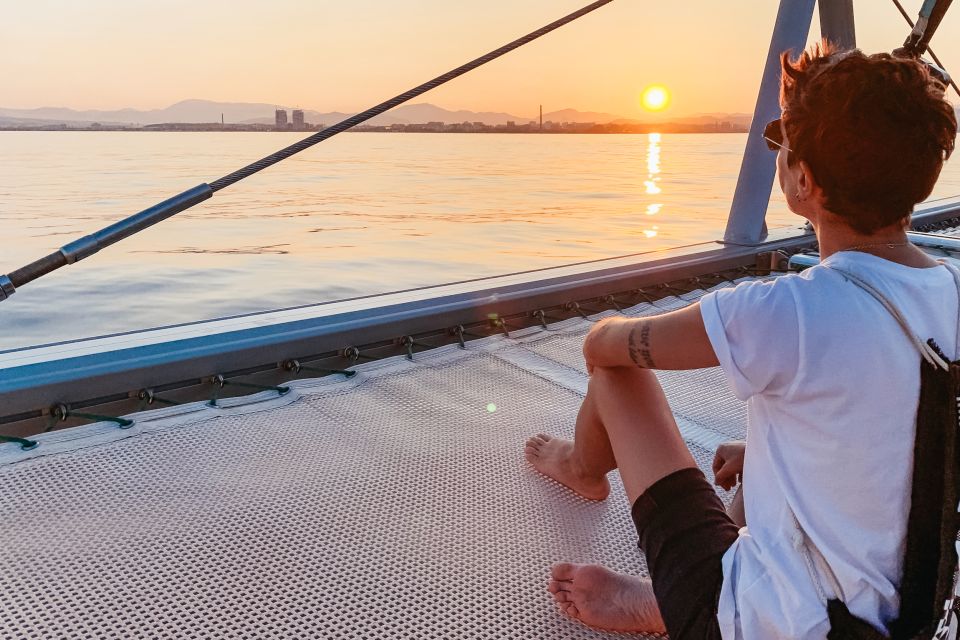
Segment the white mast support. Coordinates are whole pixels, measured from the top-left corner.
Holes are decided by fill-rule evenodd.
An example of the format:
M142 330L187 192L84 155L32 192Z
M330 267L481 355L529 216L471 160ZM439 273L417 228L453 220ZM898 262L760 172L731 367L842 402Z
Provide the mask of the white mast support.
M768 149L763 139L763 131L766 124L779 116L780 54L786 50L800 51L805 46L809 32L816 0L781 0L770 44L737 184L724 236L723 242L730 244L747 245L758 245L767 237L765 217L776 171L776 154Z

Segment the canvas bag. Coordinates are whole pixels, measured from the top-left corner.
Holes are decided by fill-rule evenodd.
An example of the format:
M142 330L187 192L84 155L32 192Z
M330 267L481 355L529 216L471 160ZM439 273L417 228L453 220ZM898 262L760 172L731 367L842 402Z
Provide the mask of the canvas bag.
M928 639L959 640L957 572L958 565L957 540L960 524L958 509L960 492L960 360L949 361L932 340L924 342L913 333L903 316L881 292L858 276L833 266L823 265L833 269L875 298L893 315L921 355L921 383L914 448L914 464L903 576L900 587L901 605L898 618L889 625L893 640ZM842 589L822 554L808 538L794 515L793 519L798 533L804 540L803 548L808 569L821 598L826 604L831 627L827 640L876 640L887 638L866 622L851 614L845 604ZM827 599L819 575L826 577L837 598ZM943 263L955 278L960 296L960 271L951 265ZM956 344L960 347L960 317Z

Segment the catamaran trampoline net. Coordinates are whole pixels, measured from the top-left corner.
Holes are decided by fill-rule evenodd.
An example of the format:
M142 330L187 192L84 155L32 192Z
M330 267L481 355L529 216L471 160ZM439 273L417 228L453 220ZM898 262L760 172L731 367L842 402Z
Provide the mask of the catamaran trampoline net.
M223 409L194 404L135 414L130 430L103 423L41 435L39 448L24 452L15 444L0 445L0 594L0 638L110 637L139 638L596 638L609 636L562 617L545 588L552 562L600 562L618 571L646 575L623 489L614 473L612 496L604 503L585 501L533 471L522 458L526 437L541 432L569 437L588 382L579 353L590 321L579 319L469 342L465 350L452 346L362 365L357 376L296 381L284 398L270 392L222 401ZM698 463L707 471L718 442L743 435L744 406L734 399L717 370L661 375L680 425ZM685 306L689 300L670 298L626 310L632 316Z

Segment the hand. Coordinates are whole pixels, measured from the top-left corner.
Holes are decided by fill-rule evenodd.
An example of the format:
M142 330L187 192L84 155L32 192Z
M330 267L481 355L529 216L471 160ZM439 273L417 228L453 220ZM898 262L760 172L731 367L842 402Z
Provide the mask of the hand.
M742 476L746 443L742 441L733 441L722 444L718 448L712 466L715 477L715 484L728 491L734 487L738 482L742 482Z

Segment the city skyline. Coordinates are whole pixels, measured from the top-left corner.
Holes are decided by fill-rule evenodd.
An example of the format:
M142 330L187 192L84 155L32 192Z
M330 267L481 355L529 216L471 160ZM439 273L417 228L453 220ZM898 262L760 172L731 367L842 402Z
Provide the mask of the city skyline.
M353 114L345 112L323 112L267 103L227 103L196 99L178 102L162 109L142 110L127 108L107 111L95 110L81 111L57 107L47 107L35 109L11 109L0 106L0 123L16 123L95 122L103 124L130 124L141 125L167 123L229 122L235 124L273 123L279 126L286 124L277 119L289 116L288 123L297 124L298 119L310 117L313 122L331 124ZM527 122L544 116L559 122L595 123L668 121L663 119L654 119L645 113L638 118L626 118L621 114L571 109L553 109L548 105L545 112L541 104L528 107L526 113L456 111L426 102L412 102L400 106L372 119L373 124L412 123L423 123L435 120L451 123L482 121L488 124L504 124L508 121ZM688 117L676 116L670 120L702 119L721 120L727 119L742 120L751 118L749 113L716 113L698 114Z
M292 0L191 3L186 0L161 0L147 4L96 0L80 5L63 0L40 0L8 7L0 31L0 56L17 62L0 69L0 108L59 106L77 109L159 108L196 95L219 101L273 102L302 108L355 112L432 77L581 6L581 0L527 0L519 6L505 0L489 0L481 10L429 0L402 6L377 0L357 0L348 7L328 2L306 3ZM751 111L778 4L767 0L744 0L735 4L693 0L688 3L615 2L424 97L453 109L509 112L527 116L527 105L541 103L620 114L625 118L667 119L702 113ZM858 1L858 42L865 51L890 50L901 43L909 30L892 4ZM960 66L960 39L944 37L960 28L960 18L950 12L933 44L946 65ZM669 88L672 103L658 115L642 110L638 99L644 88L656 84ZM815 15L809 41L820 37Z

